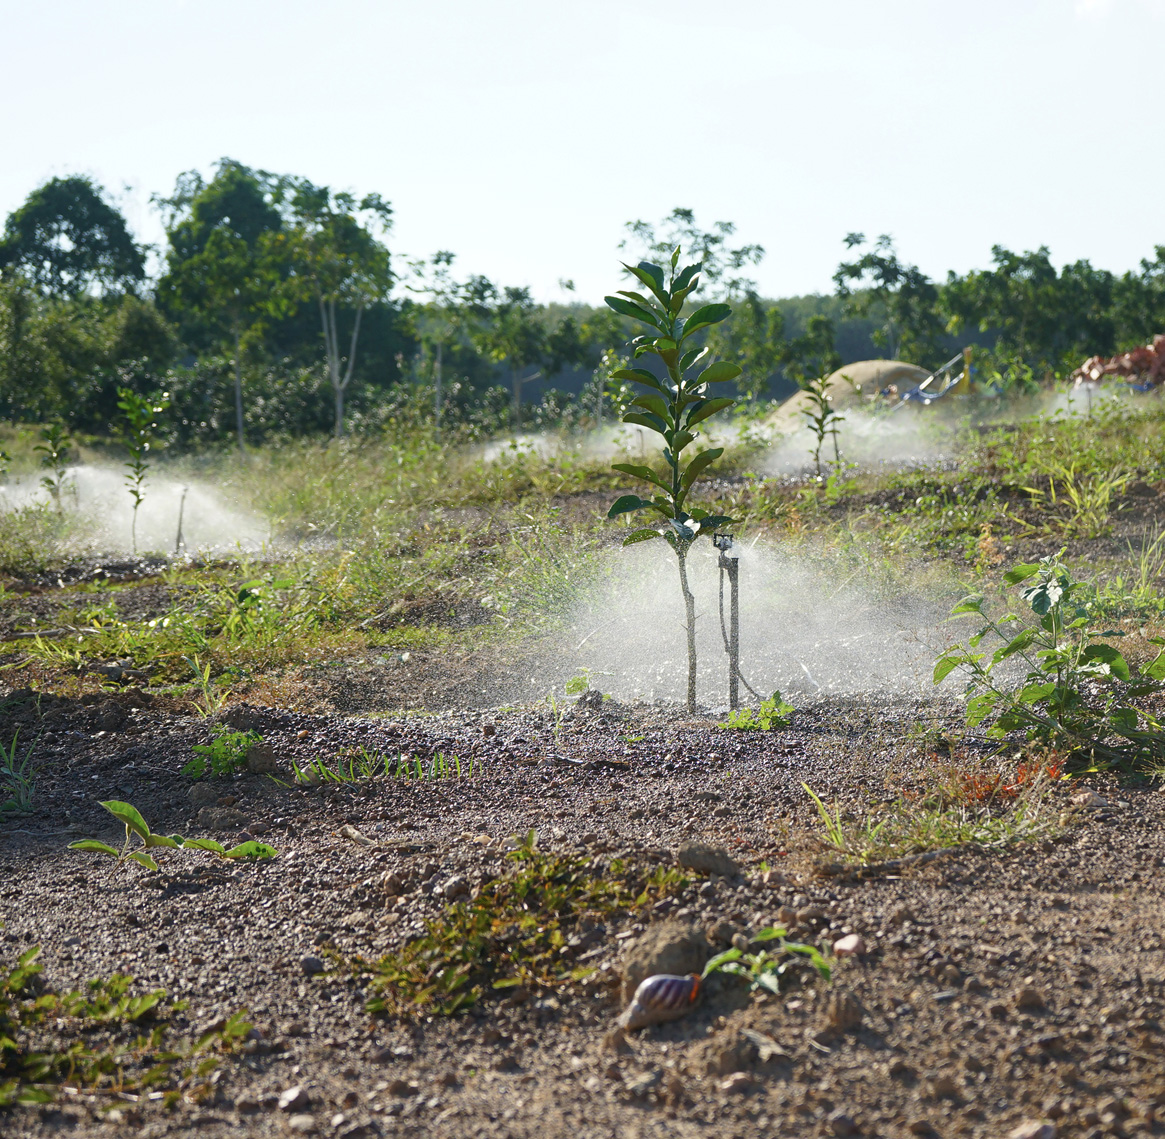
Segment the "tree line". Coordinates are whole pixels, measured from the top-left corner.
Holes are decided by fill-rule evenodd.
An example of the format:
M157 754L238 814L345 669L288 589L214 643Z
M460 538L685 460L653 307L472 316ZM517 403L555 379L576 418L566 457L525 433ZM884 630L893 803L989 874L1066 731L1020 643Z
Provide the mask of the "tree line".
M8 217L0 246L0 419L62 423L72 430L105 436L118 415L119 391L169 393L169 442L184 447L371 429L424 416L444 430L481 431L597 420L630 397L609 374L619 369L630 330L617 313L580 304L536 304L527 289L457 274L452 252L412 260L390 252L393 207L376 193L359 196L223 159L208 180L195 171L181 175L171 196L155 198L167 235L156 274L147 275L147 254L103 189L86 177L53 178ZM712 351L744 369L737 387L748 409L857 358L883 355L935 367L965 343L980 345L987 371L1003 385L1036 383L1069 370L1088 356L1124 350L1165 329L1165 245L1133 271L1117 275L1082 260L1056 270L1047 248L1021 253L993 247L991 268L936 282L897 256L890 236L847 235L833 295L773 300L761 297L748 272L766 256L761 245L738 244L729 221L702 229L690 210L676 209L660 223L629 222L622 248L626 260L665 258L676 245L704 265L702 299L727 299L735 306L734 319L706 333Z

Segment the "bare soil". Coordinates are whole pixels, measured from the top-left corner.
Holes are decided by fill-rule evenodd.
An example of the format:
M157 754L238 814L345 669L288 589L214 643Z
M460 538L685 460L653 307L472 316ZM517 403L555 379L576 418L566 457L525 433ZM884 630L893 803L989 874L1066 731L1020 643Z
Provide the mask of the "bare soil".
M1162 881L1165 799L1154 784L1092 784L1108 802L1050 842L992 851L973 848L869 878L829 874L802 783L856 810L913 784L925 760L916 725L957 723L957 709L942 703L822 704L801 711L787 732L730 732L666 706L578 708L557 725L539 708L485 708L492 687L480 684L442 713L358 717L359 693L338 676L300 684L300 708L234 706L229 722L258 730L274 749L284 783L251 774L212 782L214 816L201 813L180 770L210 726L172 702L136 689L67 698L0 689L0 739L39 733L35 813L0 823L0 957L7 965L32 944L42 945L46 982L64 990L118 970L190 1002L184 1023L201 1027L245 1006L257 1031L242 1055L224 1061L209 1096L168 1109L148 1099L67 1095L55 1104L0 1113L3 1136L98 1135L575 1136L1003 1136L1027 1121L1048 1121L1060 1136L1157 1134L1165 1130L1165 974ZM731 876L703 876L652 909L615 914L569 952L597 970L589 980L550 991L489 994L462 1016L413 1020L370 1016L368 981L344 963L378 958L416 936L443 908L452 878L474 888L505 867L505 837L535 827L541 847L668 867L684 839L724 848L741 867ZM712 982L687 1017L612 1040L623 971L643 931L666 921L694 928L713 952L776 921L783 908L800 934L820 941L860 932L868 951L836 962L832 984L806 976L783 997L750 997L735 978ZM158 831L232 839L244 831L277 846L272 862L227 867L177 851L161 875L66 849L74 837L120 838L98 799L129 799ZM474 778L293 787L289 765L357 745L429 758L438 752L476 759ZM373 840L367 847L341 836L345 824ZM281 1093L301 1088L294 1110L280 1110ZM417 676L388 677L403 692Z

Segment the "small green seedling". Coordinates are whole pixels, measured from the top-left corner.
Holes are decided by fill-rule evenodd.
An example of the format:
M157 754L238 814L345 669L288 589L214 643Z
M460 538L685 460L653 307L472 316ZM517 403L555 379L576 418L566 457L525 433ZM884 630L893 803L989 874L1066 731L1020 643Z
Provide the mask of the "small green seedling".
M127 387L118 387L118 407L122 410L124 422L119 428L130 456L125 465L126 469L125 484L134 504L131 528L132 550L136 554L136 524L139 508L145 496L144 486L149 464L146 457L151 447L158 425L154 417L166 411L170 401L168 393L159 393L151 397L140 395Z
M247 753L251 746L261 741L261 735L253 731L232 731L227 725L216 725L213 729L217 736L210 744L193 746L195 757L186 763L180 773L188 778L201 779L209 773L217 777L230 776L245 768Z
M819 949L811 945L786 940L787 931L781 927L767 927L753 936L753 942L775 942L774 950L762 949L754 953L747 953L737 948L732 948L710 959L701 974L704 979L716 972L726 973L741 977L748 982L750 992L762 989L776 995L781 994L781 980L799 958L808 959L820 975L827 981L831 978L831 966Z
M126 833L125 845L121 851L99 840L85 839L68 844L70 849L106 854L112 856L118 864L130 859L152 872L158 872L159 867L153 856L147 851L167 848L205 850L226 859L271 858L277 855L277 849L267 844L249 840L229 849L212 839L187 839L177 834L168 836L152 833L142 815L131 804L121 801L101 801L101 805L124 824ZM141 841L141 848L130 849L135 837Z
M773 695L762 702L757 709L748 708L731 711L727 721L719 723L718 727L724 729L769 731L789 726L791 716L794 710L793 706L784 700L779 690L774 690Z
M41 465L49 470L41 480L41 486L48 491L54 507L58 513L62 512L62 493L66 488L66 477L70 456L70 441L67 431L61 423L51 423L41 428L40 434L41 442L34 447L34 451L42 453Z
M34 791L33 772L31 767L33 751L29 748L23 760L18 763L16 756L19 733L19 728L8 747L0 743L0 815L6 812L25 813L31 811Z
M109 854L120 864L127 860L133 861L156 873L159 868L153 856L146 851L163 848L177 848L183 845L184 840L178 835L169 836L154 834L136 807L124 801L103 801L99 804L125 825L126 840L121 852L100 840L88 839L80 840L69 844L70 849ZM141 841L142 845L139 849L130 849L135 837Z

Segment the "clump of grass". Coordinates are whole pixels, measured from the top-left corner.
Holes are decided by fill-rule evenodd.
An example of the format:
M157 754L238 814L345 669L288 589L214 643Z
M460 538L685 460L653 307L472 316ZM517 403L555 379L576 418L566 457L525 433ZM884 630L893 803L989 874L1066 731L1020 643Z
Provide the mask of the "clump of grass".
M34 771L32 766L33 748L28 747L22 760L17 759L19 729L7 747L0 742L0 816L7 812L18 813L29 813L32 809L35 788Z
M317 758L302 766L292 761L296 783L313 785L327 783L351 784L376 778L430 780L471 778L482 769L471 755L464 763L459 756L437 752L429 761L401 753L386 753L361 746L345 750L329 760Z
M608 920L646 906L690 884L691 876L672 868L658 868L646 874L619 858L602 868L578 855L543 852L537 848L535 832L530 831L509 854L508 871L481 888L471 900L450 904L441 917L429 923L425 934L376 962L356 961L357 970L370 973L375 996L367 1003L369 1011L408 1017L426 1014L452 1015L469 1008L488 991L515 987L556 988L587 978L594 970L572 961L568 940L584 921Z
M14 1106L52 1102L64 1090L91 1094L160 1092L167 1107L184 1097L197 1099L211 1093L210 1077L223 1055L231 1054L251 1030L244 1009L199 1036L179 1037L169 1022L188 1007L184 1001L169 1001L164 989L133 995L131 977L119 974L89 982L84 991L59 993L44 985L37 946L21 955L14 968L0 969L0 1110Z

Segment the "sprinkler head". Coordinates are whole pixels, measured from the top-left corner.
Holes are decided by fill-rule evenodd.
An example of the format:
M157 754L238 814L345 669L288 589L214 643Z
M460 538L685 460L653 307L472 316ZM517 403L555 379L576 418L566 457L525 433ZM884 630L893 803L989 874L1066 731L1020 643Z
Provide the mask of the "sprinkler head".
M734 536L730 533L715 532L712 537L713 544L716 549L723 552L730 550L734 544Z

